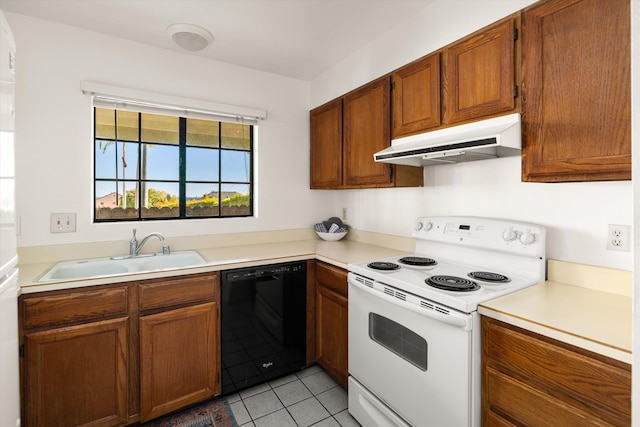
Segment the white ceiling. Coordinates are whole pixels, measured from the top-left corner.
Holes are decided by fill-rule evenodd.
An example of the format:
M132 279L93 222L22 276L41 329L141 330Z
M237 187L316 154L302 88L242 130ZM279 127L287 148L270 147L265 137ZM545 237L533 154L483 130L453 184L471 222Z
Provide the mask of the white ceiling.
M242 66L309 81L360 48L434 2L436 0L0 0L0 10L30 16L86 29L168 49L180 50L166 34L166 28L172 23L188 23L202 26L214 35L214 42L203 51L193 54Z

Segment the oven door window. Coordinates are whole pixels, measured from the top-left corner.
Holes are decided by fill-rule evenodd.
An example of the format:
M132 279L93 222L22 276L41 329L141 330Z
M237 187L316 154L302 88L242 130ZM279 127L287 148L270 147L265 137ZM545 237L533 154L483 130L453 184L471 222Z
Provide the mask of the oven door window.
M409 329L398 323L383 316L373 313L369 313L369 337L373 340L413 365L423 371L427 371L427 365L428 345L425 339Z

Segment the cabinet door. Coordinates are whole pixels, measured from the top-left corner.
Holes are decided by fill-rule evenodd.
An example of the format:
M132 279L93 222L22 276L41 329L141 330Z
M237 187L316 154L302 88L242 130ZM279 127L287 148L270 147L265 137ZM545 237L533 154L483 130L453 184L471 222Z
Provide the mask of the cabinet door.
M342 129L343 125L342 118L342 97L311 111L310 116L311 171L310 182L311 189L332 188L339 188L342 184Z
M422 131L441 125L440 80L440 54L436 53L421 59L398 70L393 75L393 137L395 138Z
M128 318L120 318L26 334L24 338L25 348L25 399L24 406L26 415L25 426L104 426L125 425L128 420Z
M177 309L146 316L140 317L140 372L141 418L143 422L220 393L220 368L218 340L219 336L219 326L217 320L218 304L213 302Z
M523 181L551 182L568 181L631 180L630 47L630 2L626 0L553 0L525 9L522 16L523 34Z
M347 362L348 358L347 348L348 350L348 299L324 287L319 287L316 301L317 303L317 318L316 323L318 362L323 367L346 388L347 384L348 370Z
M347 386L348 368L347 364L348 358L348 310L347 287L347 271L322 262L318 262L316 269L316 346L318 364L322 366L345 387Z
M379 187L392 186L391 166L385 163L376 163L373 158L374 153L388 147L390 143L390 76L376 80L344 96L344 122L343 133L344 143L343 152L344 182L346 186L371 187Z
M451 46L445 51L444 70L444 108L445 122L448 124L471 120L512 110L516 107L514 96L515 74L514 43L514 20L510 18L494 25Z

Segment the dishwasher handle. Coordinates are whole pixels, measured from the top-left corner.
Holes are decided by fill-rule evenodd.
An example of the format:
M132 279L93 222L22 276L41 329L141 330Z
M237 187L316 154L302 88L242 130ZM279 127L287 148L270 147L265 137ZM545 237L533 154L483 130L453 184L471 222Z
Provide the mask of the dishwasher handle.
M366 292L375 297L390 303L412 311L416 313L444 323L459 327L467 331L472 330L472 316L439 306L435 303L427 302L435 308L427 308L403 299L387 294L384 290L378 288L386 288L393 291L396 289L381 283L375 282L349 272L348 277L349 285ZM399 292L411 300L428 302L412 295L408 297L406 292ZM350 292L349 298L352 297Z

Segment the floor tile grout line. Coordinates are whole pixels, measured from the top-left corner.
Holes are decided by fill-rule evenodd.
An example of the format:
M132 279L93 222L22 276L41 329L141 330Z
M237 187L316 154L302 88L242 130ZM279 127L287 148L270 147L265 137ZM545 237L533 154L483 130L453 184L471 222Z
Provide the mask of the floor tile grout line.
M242 425L246 425L250 422L255 425L255 421L275 413L283 409L285 409L296 426L300 426L288 408L301 402L314 398L329 415L309 426L310 427L327 419L332 418L338 425L343 426L341 424L324 404L316 396L334 389L341 386L338 383L325 390L315 393L301 380L323 372L325 371L321 368L300 378L298 374L307 369L313 369L318 365L314 365L294 373L295 379L279 385L275 387L270 382L266 382L268 389L244 398L238 391L238 396L251 420ZM245 399L253 398L267 392L271 390L283 407L267 414L265 414L257 418L253 418L245 402ZM286 407L280 396L276 393L275 389L294 382L299 380L312 396L287 406Z
M267 392L272 391L283 407L267 414L265 414L257 418L253 418L246 405L241 395L239 395L251 420L255 426L255 421L273 414L283 409L286 410L296 426L301 426L288 408L302 402L313 398L319 403L322 408L326 410L328 416L310 425L310 427L332 417L341 426L339 422L330 411L317 397L318 395L339 387L338 384L324 391L315 394L309 388L297 375L297 379L277 386L278 387L273 387L271 383L267 383L269 390L265 390L259 393L246 397L249 398L258 396ZM299 381L309 392L311 396L286 406L280 397L276 392L275 389L294 382ZM304 378L314 375L323 371L319 371L310 375L303 377Z

